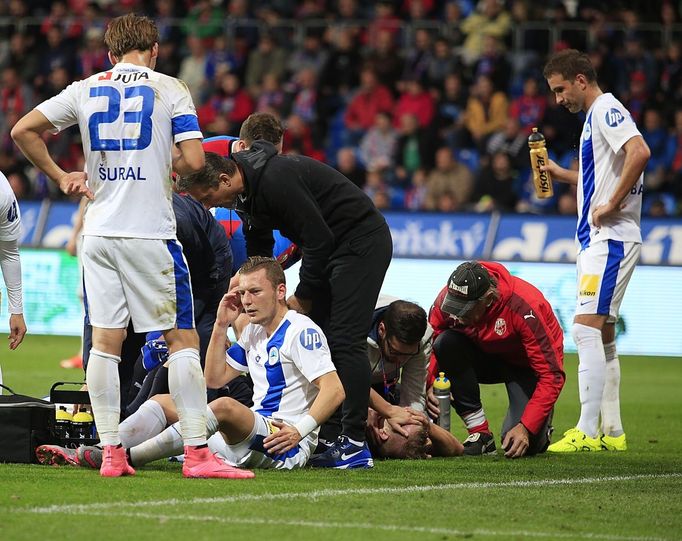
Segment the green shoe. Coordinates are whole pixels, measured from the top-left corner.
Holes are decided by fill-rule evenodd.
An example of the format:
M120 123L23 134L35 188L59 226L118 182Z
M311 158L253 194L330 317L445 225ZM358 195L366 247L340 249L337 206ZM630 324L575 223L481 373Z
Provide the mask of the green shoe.
M591 438L577 428L573 428L566 431L562 439L550 445L547 450L549 452L559 453L582 452L594 452L602 450L602 444L598 438Z
M626 436L624 433L621 435L616 437L604 435L601 436L601 449L608 451L627 451L627 445Z

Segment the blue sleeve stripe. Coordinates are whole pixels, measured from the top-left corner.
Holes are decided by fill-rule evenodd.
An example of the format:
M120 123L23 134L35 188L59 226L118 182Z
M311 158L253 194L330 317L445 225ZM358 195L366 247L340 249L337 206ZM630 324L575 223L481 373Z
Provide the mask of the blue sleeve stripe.
M174 117L172 120L172 132L174 136L182 133L189 132L200 132L199 124L198 119L195 115L189 114Z
M235 343L229 348L227 352L231 359L242 366L247 367L247 363L246 354L245 350L237 343Z

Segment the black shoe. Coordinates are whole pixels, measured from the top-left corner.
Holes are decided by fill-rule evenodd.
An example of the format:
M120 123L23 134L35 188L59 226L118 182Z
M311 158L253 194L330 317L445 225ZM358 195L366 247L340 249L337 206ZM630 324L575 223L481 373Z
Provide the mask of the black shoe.
M496 454L496 447L494 437L491 433L476 432L469 435L463 443L464 451L464 455L469 456L475 456Z
M325 453L327 451L334 445L335 441L327 441L320 438L318 442L317 446L311 456L314 456Z

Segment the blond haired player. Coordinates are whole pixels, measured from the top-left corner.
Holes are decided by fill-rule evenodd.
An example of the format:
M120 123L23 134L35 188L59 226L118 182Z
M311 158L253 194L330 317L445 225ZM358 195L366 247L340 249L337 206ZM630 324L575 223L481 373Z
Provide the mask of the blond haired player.
M149 19L131 14L111 20L104 36L113 68L72 84L56 96L39 105L16 124L11 135L26 157L69 195L84 195L90 199L84 218L82 255L86 317L93 326L93 342L86 378L104 454L100 474L109 477L135 474L120 444L119 427L120 407L118 365L126 327L132 318L136 333L162 329L169 348L169 387L182 424L186 458L182 473L188 477L231 477L234 471L210 454L205 438L206 396L204 380L199 361L198 338L195 330L189 274L176 233L171 200L171 168L183 175L203 168L204 158L196 112L185 83L154 71L159 49L159 33L154 23ZM80 130L86 163L86 172L65 172L51 158L41 136L47 129L55 133L76 124Z

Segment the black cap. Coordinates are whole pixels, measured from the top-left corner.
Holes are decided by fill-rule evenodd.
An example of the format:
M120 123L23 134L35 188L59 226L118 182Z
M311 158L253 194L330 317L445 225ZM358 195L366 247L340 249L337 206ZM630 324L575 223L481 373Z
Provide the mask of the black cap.
M456 316L460 316L466 314L487 291L491 285L491 281L489 273L481 264L476 261L461 263L451 275L448 282L448 291L442 303L441 308L443 311Z

